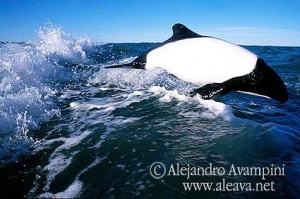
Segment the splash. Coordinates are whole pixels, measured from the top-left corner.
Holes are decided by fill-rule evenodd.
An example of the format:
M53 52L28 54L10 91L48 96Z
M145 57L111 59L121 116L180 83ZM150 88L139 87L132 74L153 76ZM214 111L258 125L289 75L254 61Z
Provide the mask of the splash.
M52 117L60 117L60 110L56 103L56 94L69 82L77 78L74 74L76 72L59 64L63 61L77 62L81 63L87 60L84 48L90 48L91 46L89 39L74 39L71 35L62 30L62 28L46 27L38 31L39 40L31 43L4 43L0 44L0 130L0 163L12 162L17 160L19 156L28 152L29 148L35 141L30 135L30 131L37 129L41 123L49 121Z
M37 45L37 49L42 52L42 54L46 56L51 59L56 60L56 61L60 59L74 62L78 63L79 62L83 62L87 61L87 57L84 48L91 48L92 46L91 41L87 38L83 38L75 39L71 34L66 32L60 27L54 27L52 24L50 27L46 27L40 28L38 32L38 37L41 39Z

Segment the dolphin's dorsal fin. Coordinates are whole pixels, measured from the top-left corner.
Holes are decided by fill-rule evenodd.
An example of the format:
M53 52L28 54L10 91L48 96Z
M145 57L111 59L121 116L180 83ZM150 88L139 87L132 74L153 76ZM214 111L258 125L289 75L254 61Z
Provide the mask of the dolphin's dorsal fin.
M134 60L133 62L126 64L117 65L105 67L106 68L115 68L128 67L138 69L145 69L147 54L151 51L168 43L174 42L180 40L192 38L204 37L208 37L207 36L203 36L196 33L189 29L184 25L179 23L173 25L172 29L173 31L173 36L168 39L160 44L156 47L149 50L143 53Z
M206 37L201 35L200 35L187 28L185 25L178 23L174 25L173 24L172 31L173 29L173 34L171 38L170 38L164 42L163 42L164 44L167 43L176 41L184 39L193 38L202 37Z

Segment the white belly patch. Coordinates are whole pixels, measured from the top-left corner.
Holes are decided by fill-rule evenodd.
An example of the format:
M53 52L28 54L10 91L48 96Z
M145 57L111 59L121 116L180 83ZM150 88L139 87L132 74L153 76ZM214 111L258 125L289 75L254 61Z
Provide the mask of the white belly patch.
M255 67L258 57L253 53L241 47L222 40L208 37L203 37L199 38L185 39L166 44L148 53L146 63L146 69L149 69L158 67L163 69L181 79L185 81L201 85L212 83L220 83L232 78L250 73Z

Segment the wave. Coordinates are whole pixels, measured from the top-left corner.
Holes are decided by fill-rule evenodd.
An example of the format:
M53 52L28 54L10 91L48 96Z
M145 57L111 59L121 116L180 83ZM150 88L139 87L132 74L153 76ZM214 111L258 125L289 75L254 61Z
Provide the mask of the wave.
M126 131L130 129L130 131L138 136L141 132L135 128L137 124L143 124L152 129L144 129L150 137L154 128L161 131L171 125L180 125L185 122L190 122L194 120L196 128L203 129L208 128L203 124L199 123L203 118L214 124L219 124L220 131L207 135L207 139L214 139L226 135L227 132L221 131L222 127L226 127L234 117L230 106L212 100L204 101L200 97L192 98L184 94L180 94L177 89L169 90L161 86L151 86L157 80L154 76L147 79L145 75L149 73L157 73L160 71L147 71L127 70L122 69L111 71L107 70L96 73L94 77L90 79L88 87L81 87L81 90L65 90L59 98L69 104L69 109L70 113L65 117L61 124L54 126L49 137L46 136L40 143L37 143L33 146L35 154L44 151L48 148L52 148L59 143L59 146L49 155L49 161L42 167L29 194L30 197L78 197L83 190L85 185L84 176L108 158L106 154L110 154L112 149L104 150L119 133L126 138ZM76 164L78 158L87 152L88 149L90 155L85 161L85 166L79 171L70 176L69 183L60 186L59 191L51 189L51 185L61 177L65 172ZM123 74L124 79L128 84L120 83L118 76ZM190 130L180 128L177 130L189 132ZM62 135L61 131L66 131L68 135ZM172 114L175 112L179 113L177 117ZM118 167L122 167L121 163ZM155 126L153 122L157 123Z
M41 28L38 32L39 39L35 42L19 43L6 42L0 44L0 114L1 118L0 123L0 145L2 150L0 152L0 163L15 161L21 155L28 152L29 148L35 140L29 135L30 131L38 128L39 124L48 121L54 117L60 117L60 110L56 103L56 95L65 84L76 79L75 71L62 66L62 63L70 62L83 63L88 61L86 51L91 50L93 46L88 38L82 38L76 39L59 27L49 27Z

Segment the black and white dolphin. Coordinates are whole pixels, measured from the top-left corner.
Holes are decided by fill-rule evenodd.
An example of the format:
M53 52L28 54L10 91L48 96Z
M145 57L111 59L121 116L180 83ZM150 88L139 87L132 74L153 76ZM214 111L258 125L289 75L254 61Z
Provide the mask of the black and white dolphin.
M164 69L169 73L185 81L190 82L201 87L191 92L192 97L198 93L204 99L209 99L218 94L223 96L231 91L239 91L248 92L269 97L284 104L288 99L288 95L286 87L284 83L277 73L266 62L250 51L240 46L212 37L200 35L192 31L182 24L176 24L172 27L173 31L172 37L162 43L158 46L145 52L139 56L131 63L106 67L107 68L113 68L128 67L136 69L149 69L158 67Z

